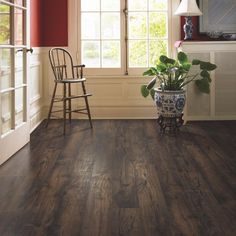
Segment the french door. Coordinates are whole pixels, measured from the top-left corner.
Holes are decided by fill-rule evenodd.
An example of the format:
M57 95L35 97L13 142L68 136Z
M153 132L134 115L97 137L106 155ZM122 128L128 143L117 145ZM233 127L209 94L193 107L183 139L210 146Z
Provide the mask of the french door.
M29 100L28 81L27 77L28 71L27 47L29 43L28 31L29 27L29 11L28 13L29 5L29 0L0 0L0 165L4 162L26 144L29 142L30 135L29 114Z

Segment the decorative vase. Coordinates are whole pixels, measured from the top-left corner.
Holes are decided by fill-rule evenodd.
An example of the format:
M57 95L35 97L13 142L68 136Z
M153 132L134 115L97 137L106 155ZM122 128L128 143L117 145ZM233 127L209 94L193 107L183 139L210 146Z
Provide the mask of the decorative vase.
M158 116L167 117L181 117L183 113L184 105L185 107L186 95L186 90L170 91L167 90L163 91L160 89L154 89L155 91L155 96L154 96L157 109Z

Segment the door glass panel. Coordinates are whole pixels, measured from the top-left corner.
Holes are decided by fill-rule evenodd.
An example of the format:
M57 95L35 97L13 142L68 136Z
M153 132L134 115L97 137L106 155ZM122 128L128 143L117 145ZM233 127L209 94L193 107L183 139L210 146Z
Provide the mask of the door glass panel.
M15 4L19 5L24 6L24 0L15 0Z
M24 41L23 40L23 10L15 8L15 44L18 45L23 45Z
M6 5L0 4L0 44L10 44L10 7Z
M2 135L6 133L11 130L11 126L12 120L11 112L12 94L11 92L9 92L1 94L1 124L2 122L1 133Z
M22 87L23 88L19 88L15 90L15 125L17 126L23 123L24 119L24 104L23 100L24 96L23 97L24 93L24 88Z
M0 90L2 90L11 87L11 49L0 49L0 76L1 80L0 85Z
M16 87L22 85L24 83L23 78L23 51L20 51L16 50L15 53L15 85Z

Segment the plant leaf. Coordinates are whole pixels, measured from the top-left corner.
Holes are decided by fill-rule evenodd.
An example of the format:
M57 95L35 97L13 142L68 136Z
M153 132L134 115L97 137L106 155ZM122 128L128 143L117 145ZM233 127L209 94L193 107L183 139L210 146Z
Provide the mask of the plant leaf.
M143 74L144 76L155 75L153 72L152 68L149 68L147 71L143 72Z
M211 71L215 70L217 67L216 65L209 62L205 62L201 61L200 64L200 69L204 70Z
M154 77L148 84L146 87L148 90L152 89L156 83L156 77Z
M189 71L192 65L191 63L185 63L183 64L182 65L182 66L185 71Z
M168 57L164 55L161 55L160 58L160 62L165 63L163 64L167 64Z
M209 94L210 92L210 87L209 80L207 78L203 78L203 79L196 80L195 83L200 91L203 93L205 93Z
M156 70L160 72L162 72L166 70L167 66L164 64L160 64L156 65Z
M208 71L204 70L199 74L204 78L207 78L209 82L211 82L210 73Z
M151 68L153 75L158 75L159 71L154 67L151 67Z
M182 64L188 63L188 59L186 54L183 52L179 52L178 55L178 61Z
M168 63L174 65L176 62L174 59L168 58L167 64Z
M168 56L162 55L160 57L160 62L161 62L166 65L166 64L170 64L174 65L176 61L173 59L166 57Z
M141 92L142 96L146 98L149 94L149 90L148 90L146 85L142 85L141 88Z
M154 100L155 92L154 88L153 90L152 88L150 91L150 94L153 100Z
M201 61L197 59L193 59L192 64L193 65L199 65Z

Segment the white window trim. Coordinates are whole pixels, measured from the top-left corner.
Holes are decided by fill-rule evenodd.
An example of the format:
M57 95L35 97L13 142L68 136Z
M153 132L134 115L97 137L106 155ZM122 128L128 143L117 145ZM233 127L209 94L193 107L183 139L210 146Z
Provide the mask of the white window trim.
M81 33L80 26L81 24L79 15L80 13L80 5L78 0L69 0L68 3L68 48L71 52L77 63L79 64L84 63L80 61L81 43L80 37ZM174 47L174 42L180 39L180 17L173 15L178 6L180 1L178 0L168 0L168 52L171 57L176 55L176 51ZM116 76L125 76L125 59L124 61L125 53L121 51L121 64L121 68L93 68L85 69L86 75L95 76L99 75L109 76L113 75ZM143 71L148 68L129 68L129 75L141 75ZM124 17L121 17L121 31L122 29L121 35L123 39L124 34L125 24ZM124 48L124 40L121 39L121 49ZM121 5L121 9L124 9L123 3ZM123 14L123 12L120 13Z

